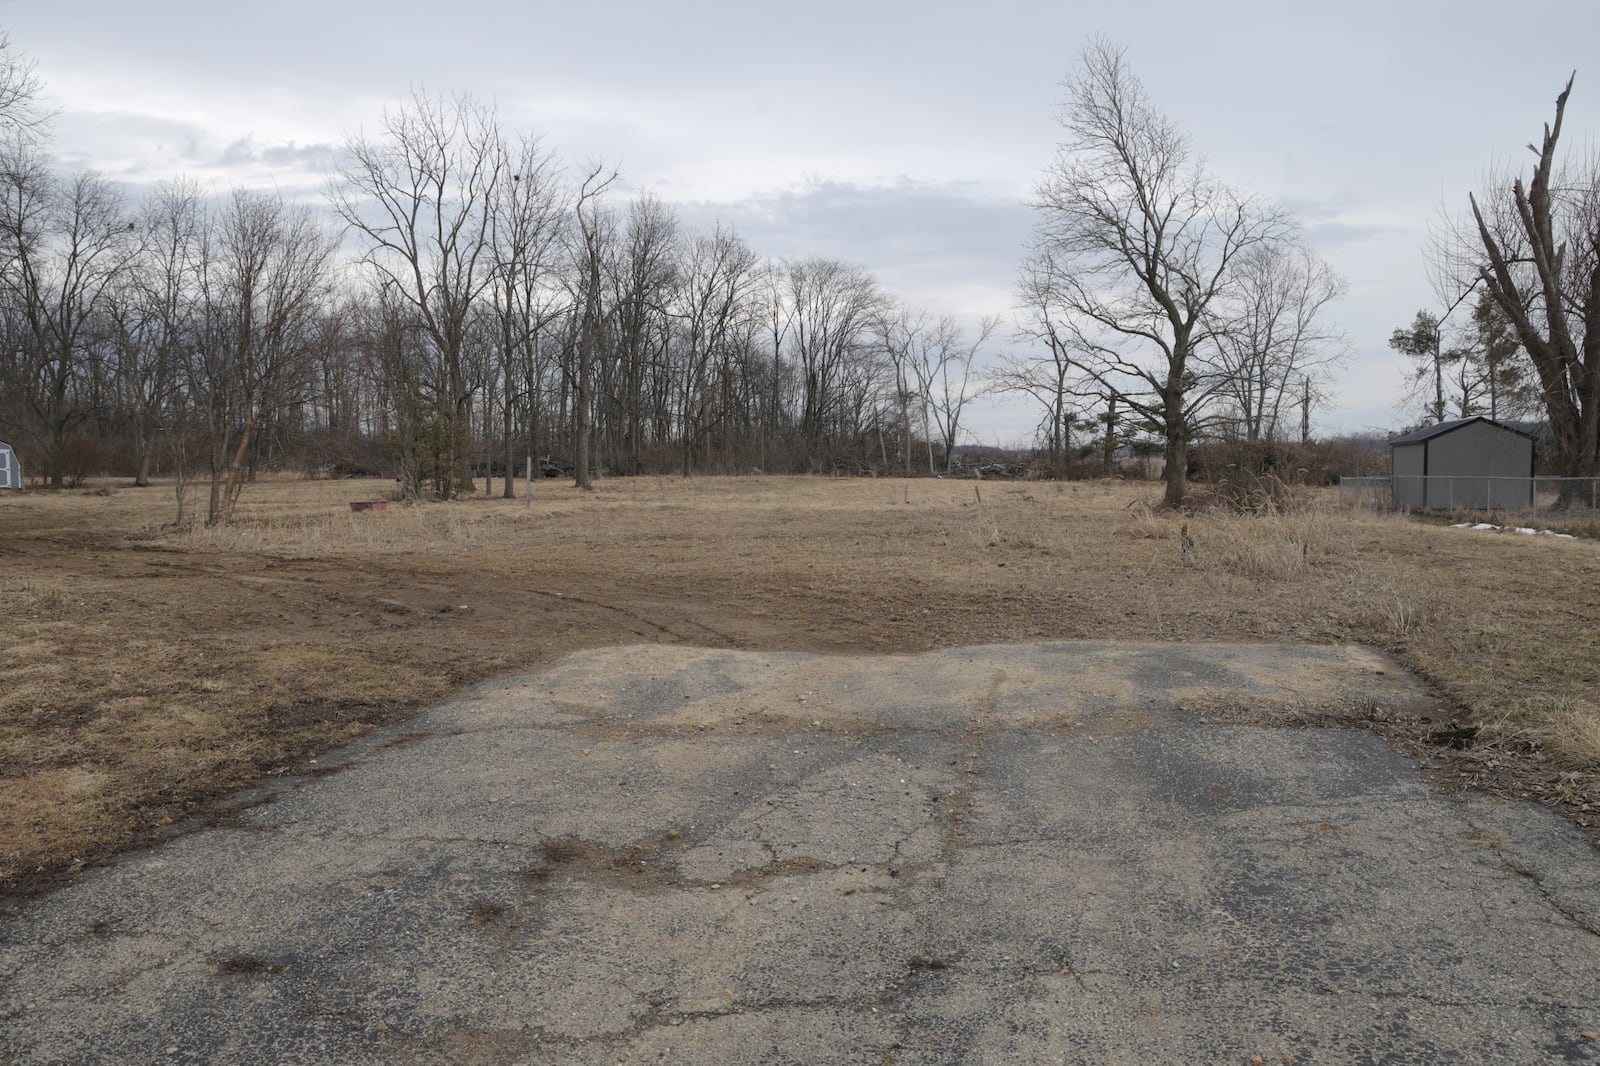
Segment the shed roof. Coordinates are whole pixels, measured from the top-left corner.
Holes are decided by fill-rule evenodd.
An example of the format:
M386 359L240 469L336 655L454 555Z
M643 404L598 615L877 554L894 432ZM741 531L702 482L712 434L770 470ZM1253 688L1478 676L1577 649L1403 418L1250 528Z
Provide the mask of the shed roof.
M1473 417L1443 422L1414 431L1390 441L1391 446L1420 443L1449 433L1475 423L1484 423L1517 435L1532 439L1532 435L1516 427L1482 416Z

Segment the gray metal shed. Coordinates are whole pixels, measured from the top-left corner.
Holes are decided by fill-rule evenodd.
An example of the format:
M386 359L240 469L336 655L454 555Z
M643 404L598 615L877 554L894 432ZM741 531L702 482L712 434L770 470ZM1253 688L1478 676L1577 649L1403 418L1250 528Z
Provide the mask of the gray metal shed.
M0 489L23 489L22 471L14 450L9 444L0 440Z
M1481 415L1426 427L1391 441L1393 504L1396 508L1447 509L1515 509L1530 506L1533 500L1534 442L1532 435Z

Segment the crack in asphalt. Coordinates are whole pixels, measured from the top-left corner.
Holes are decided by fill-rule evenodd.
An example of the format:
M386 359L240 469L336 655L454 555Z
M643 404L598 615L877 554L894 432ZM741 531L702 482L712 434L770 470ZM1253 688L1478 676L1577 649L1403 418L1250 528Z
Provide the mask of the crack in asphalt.
M1464 798L1455 795L1451 801L1458 818L1473 835L1474 840L1482 842L1494 855L1497 863L1508 875L1531 884L1550 910L1576 929L1591 936L1600 938L1600 928L1584 916L1573 911L1554 896L1544 882L1544 877L1536 870L1516 861L1506 854L1504 845L1498 834L1479 825L1468 812ZM1482 903L1481 894L1475 891L1474 896L1487 920L1488 912Z

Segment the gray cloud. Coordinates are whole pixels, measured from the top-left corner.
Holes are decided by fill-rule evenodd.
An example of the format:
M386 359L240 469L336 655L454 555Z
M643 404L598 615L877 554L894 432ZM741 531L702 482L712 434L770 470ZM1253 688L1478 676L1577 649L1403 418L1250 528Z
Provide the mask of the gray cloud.
M344 156L344 147L326 143L319 143L302 145L292 141L286 143L259 145L253 135L248 134L227 145L216 160L217 166L225 168L252 167L264 166L276 170L325 173L333 169Z
M686 224L705 231L717 222L738 231L757 252L778 257L828 256L848 259L873 271L890 291L914 303L936 304L969 315L1008 310L1009 295L1032 223L1031 211L1023 205L986 196L975 184L918 182L907 178L888 185L867 185L820 179L727 203L693 202L675 205Z

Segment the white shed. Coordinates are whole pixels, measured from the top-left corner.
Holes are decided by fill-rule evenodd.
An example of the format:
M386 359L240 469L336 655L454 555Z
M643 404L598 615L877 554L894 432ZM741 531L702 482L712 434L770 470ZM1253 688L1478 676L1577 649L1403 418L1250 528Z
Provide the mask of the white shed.
M23 489L22 471L14 450L9 444L0 440L0 489Z
M1534 440L1530 434L1480 415L1429 426L1391 441L1394 507L1406 509L1515 509L1528 507L1533 502Z

